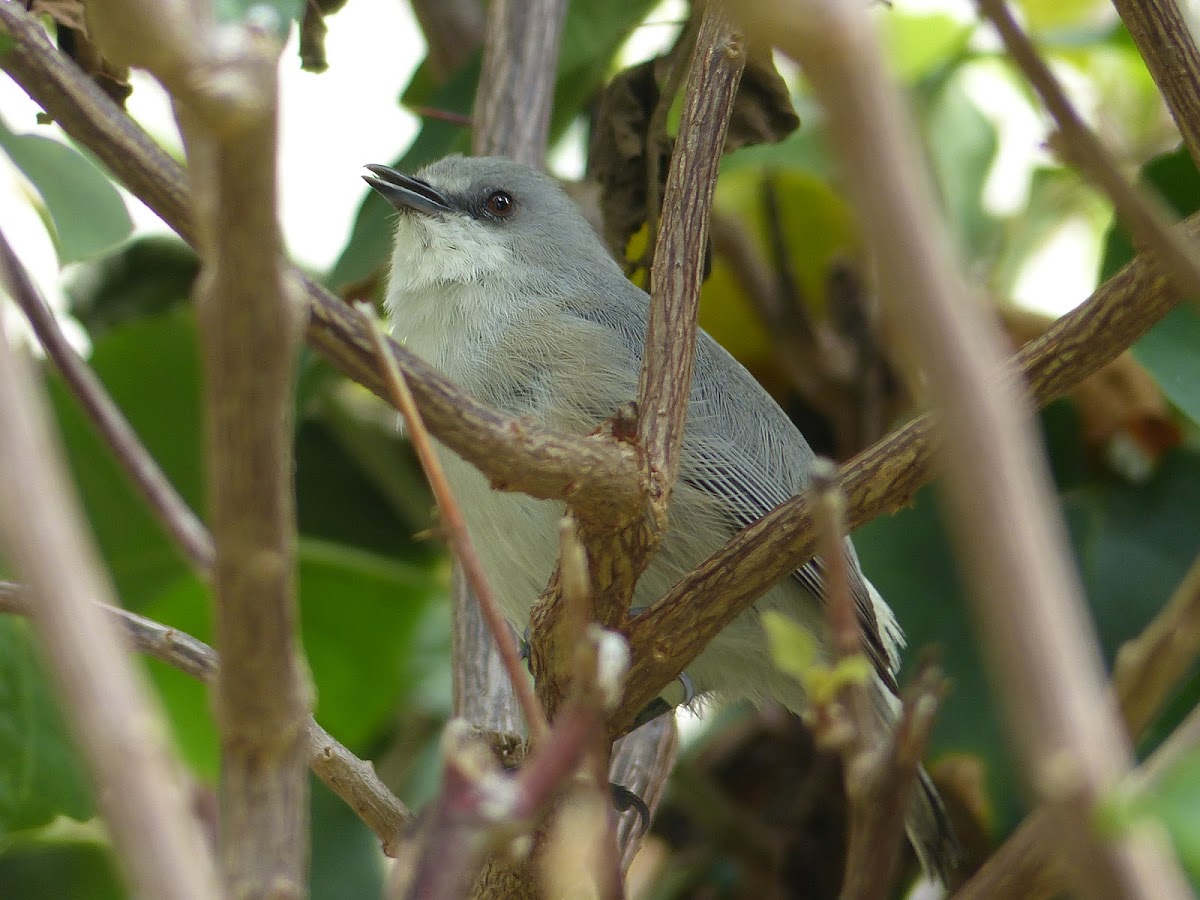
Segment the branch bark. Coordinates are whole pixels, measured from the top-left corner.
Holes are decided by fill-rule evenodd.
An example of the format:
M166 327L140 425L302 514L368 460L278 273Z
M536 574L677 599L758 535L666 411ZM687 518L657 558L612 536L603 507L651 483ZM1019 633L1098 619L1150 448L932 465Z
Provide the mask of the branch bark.
M687 80L677 143L673 152L664 193L664 204L651 274L651 303L637 401L637 431L651 497L651 507L660 531L665 527L670 496L676 476L692 381L699 299L716 178L735 97L745 63L744 48L720 0L705 5Z
M70 490L59 449L53 438L43 400L36 389L27 363L19 358L0 329L0 473L0 533L8 557L40 597L32 616L67 720L92 779L95 796L110 830L132 894L149 897L206 900L220 895L212 857L165 740L165 723L131 666L111 625L84 597L110 598L113 594L82 524L83 516Z
M1184 898L1190 893L1174 859L1142 829L1108 841L1093 833L1092 817L1097 805L1130 768L1132 755L1105 684L1096 642L1077 581L1066 560L1066 542L1049 493L1049 478L1018 394L1011 382L993 378L1002 365L998 337L989 331L983 308L951 263L910 127L888 79L877 40L864 10L832 0L816 0L785 8L755 4L760 26L802 63L829 116L832 133L850 172L859 218L874 249L896 323L904 335L911 359L921 359L937 408L942 410L946 499L973 600L978 630L1032 788L1059 826L1076 891L1089 897Z
M217 29L210 6L174 0L166 5L138 0L97 0L88 7L96 36L111 58L149 68L171 93L188 153L201 268L195 295L203 362L208 503L216 553L213 568L216 636L223 657L213 693L222 749L220 797L222 863L227 892L232 897L297 897L307 895L309 846L305 731L313 696L296 628L295 515L292 485L292 377L302 331L301 302L284 262L282 237L276 217L277 42L248 24Z
M1185 144L1195 163L1200 169L1200 52L1193 37L1192 27L1177 0L1112 0L1142 56L1174 119Z

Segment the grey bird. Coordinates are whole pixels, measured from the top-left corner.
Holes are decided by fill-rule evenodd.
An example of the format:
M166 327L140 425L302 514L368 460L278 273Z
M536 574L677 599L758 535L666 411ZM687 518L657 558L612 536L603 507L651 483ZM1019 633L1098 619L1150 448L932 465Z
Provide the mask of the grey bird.
M375 164L364 179L399 211L386 302L394 337L479 399L509 414L532 417L562 432L584 435L635 398L649 312L649 296L629 281L573 202L551 178L508 159L450 156L412 176ZM699 334L679 473L662 546L636 587L634 606L649 606L738 531L806 488L814 455L805 438L750 373L703 330ZM528 624L531 605L550 578L558 552L557 527L565 505L492 490L483 474L441 446L440 456L479 555L507 617L519 634ZM806 708L800 684L774 666L760 621L761 611L780 610L813 634L821 647L829 648L821 565L816 560L796 570L732 623L687 668L696 692L761 702L774 699L798 714ZM897 680L903 636L888 605L862 573L850 540L844 545L864 647L873 665L872 697L881 723L890 727L898 716ZM955 843L940 799L923 768L906 817L907 833L926 871L943 880L954 859Z

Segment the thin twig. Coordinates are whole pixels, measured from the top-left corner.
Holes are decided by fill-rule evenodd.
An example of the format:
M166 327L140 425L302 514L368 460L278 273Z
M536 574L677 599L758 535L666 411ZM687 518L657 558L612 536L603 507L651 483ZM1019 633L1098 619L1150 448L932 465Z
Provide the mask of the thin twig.
M459 506L448 483L432 442L405 378L389 352L384 333L370 304L358 304L358 312L374 331L379 357L391 386L393 403L404 416L409 438L426 474L437 503L441 521L458 562L463 568L499 651L513 689L520 703L531 738L536 742L545 734L547 726L545 715L530 685L514 637L498 604L485 571L476 553Z
M1167 273L1175 280L1180 292L1200 303L1200 266L1193 251L1172 228L1172 218L1162 202L1138 191L1123 175L1112 156L1075 110L1055 77L1011 14L1006 0L975 0L981 12L993 23L1006 47L1010 58L1020 69L1057 123L1059 132L1054 141L1056 150L1108 195L1122 221L1130 230L1135 241L1142 249L1151 249Z
M754 13L763 29L803 65L829 117L831 132L849 172L855 202L893 306L892 320L903 332L911 359L921 359L936 407L944 412L942 427L946 498L971 591L980 640L988 652L1010 728L1034 790L1056 815L1077 891L1098 898L1182 898L1190 895L1175 860L1144 828L1111 840L1098 839L1091 822L1097 805L1131 767L1132 754L1105 686L1101 661L1076 574L1068 564L1064 528L1049 494L1049 477L1030 429L1029 414L1011 383L994 377L1001 369L1000 340L950 258L912 130L884 66L878 40L863 8L830 0L785 7L756 2Z
M220 895L214 862L178 777L179 765L168 749L161 714L139 681L110 622L85 597L108 599L113 593L85 529L77 500L70 492L60 449L52 437L43 399L35 387L27 361L19 359L0 328L0 473L0 533L8 559L23 574L40 600L33 608L33 618L62 707L92 779L95 796L111 833L132 894L145 897L209 900Z
M413 822L413 815L380 780L371 764L355 756L310 717L306 725L307 744L310 769L333 791L344 800L379 837L384 852L389 856L397 855L406 824ZM217 652L203 642L182 631L115 606L98 602L94 605L122 631L132 649L162 662L206 684L214 682L219 666ZM36 606L22 586L11 582L0 581L0 612L32 617Z
M201 575L207 576L212 568L214 552L210 535L153 459L100 381L70 345L59 328L55 317L4 236L0 232L0 275L12 296L24 313L40 343L54 362L79 403L162 525Z

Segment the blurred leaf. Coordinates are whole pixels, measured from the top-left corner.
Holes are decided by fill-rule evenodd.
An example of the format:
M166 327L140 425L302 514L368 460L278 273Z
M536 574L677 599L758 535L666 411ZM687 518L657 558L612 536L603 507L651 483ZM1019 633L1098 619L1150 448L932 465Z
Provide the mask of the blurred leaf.
M109 848L99 843L87 841L45 839L6 846L0 854L0 897L11 900L124 900L129 896L120 880Z
M36 188L53 223L53 233L60 263L64 265L98 255L126 238L132 232L132 221L121 197L111 180L92 160L71 146L42 135L14 133L0 120L0 146Z
M779 210L779 227L783 244L790 252L788 261L802 300L815 318L825 310L829 271L835 261L855 260L858 250L858 237L852 213L845 201L821 179L799 170L760 170L743 166L721 175L716 188L714 210L737 220L750 233L761 252L762 259L770 265L773 227L766 210L764 181L771 181ZM770 339L743 284L722 254L714 254L710 275L702 287L699 324L744 364L755 370L770 366Z
M762 626L766 634L772 659L776 667L803 683L807 683L808 674L818 663L818 645L813 634L793 619L775 610L767 610L761 616Z
M575 119L598 90L610 71L615 54L656 5L658 0L624 0L620 3L613 3L608 0L576 0L568 5L561 44L551 127L552 140Z
M1194 305L1184 303L1172 311L1133 346L1134 355L1155 378L1168 398L1195 422L1200 422L1200 315ZM1155 158L1142 170L1141 181L1156 190L1181 217L1200 209L1200 175L1186 149L1181 147L1175 151ZM1101 281L1108 279L1133 258L1134 252L1130 241L1115 221L1108 234L1100 274Z
M1092 520L1082 554L1084 577L1105 653L1111 658L1122 642L1138 633L1169 599L1200 550L1200 534L1195 527L1195 511L1200 508L1200 453L1180 450L1168 453L1149 481L1137 486L1114 480L1094 484L1086 491L1074 491L1065 498L1069 509L1086 509Z
M384 858L375 835L340 798L314 777L311 781L311 817L312 851L310 880L312 900L382 900L384 889Z
M911 84L942 67L965 50L974 29L973 23L963 23L948 15L940 13L907 13L893 7L882 12L878 20L893 76L902 83Z
M113 252L72 272L67 289L71 302L71 311L95 340L108 330L133 320L157 315L186 302L190 296L199 265L195 252L176 236L147 235L135 238Z
M29 624L15 616L1 615L0 620L0 835L43 826L61 814L81 821L94 815L90 791L58 712L57 702L43 673ZM5 856L0 855L0 897L14 896L4 889Z
M1095 21L1100 13L1105 12L1108 5L1104 0L1017 0L1016 5L1024 15L1027 28L1033 32L1052 30L1059 30Z
M187 307L164 315L133 322L111 331L95 343L91 365L158 464L193 509L202 510L204 497L201 451L199 365L193 316ZM134 610L189 571L188 564L160 527L114 457L57 376L49 379L50 392L69 460L92 527L123 604Z
M359 752L392 721L395 709L422 673L412 662L419 626L430 604L445 597L446 587L431 569L410 566L348 547L302 538L299 545L300 628L316 688L318 721L337 738ZM218 748L205 688L185 675L151 660L149 669L162 694L182 754L204 777L215 779L218 766ZM181 580L146 607L145 614L211 643L212 631L208 589L193 577Z
M998 140L995 129L968 97L961 78L951 78L931 101L923 119L934 173L947 212L962 249L971 260L992 256L999 236L998 223L983 207L983 190L997 154Z
M1200 884L1200 817L1197 813L1200 808L1200 750L1193 749L1153 782L1144 794L1131 800L1125 814L1132 819L1151 817L1166 828L1171 837L1180 861L1188 872L1193 884Z

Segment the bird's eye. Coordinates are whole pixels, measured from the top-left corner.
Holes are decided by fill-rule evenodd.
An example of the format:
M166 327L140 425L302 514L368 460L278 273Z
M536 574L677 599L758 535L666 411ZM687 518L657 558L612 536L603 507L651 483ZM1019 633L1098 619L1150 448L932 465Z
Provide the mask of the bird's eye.
M498 218L504 218L508 216L513 212L514 206L514 202L512 196L507 191L497 190L488 197L485 203L485 207L488 213Z

